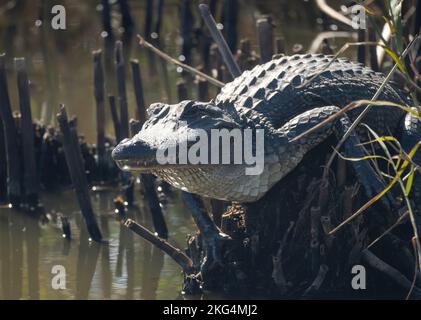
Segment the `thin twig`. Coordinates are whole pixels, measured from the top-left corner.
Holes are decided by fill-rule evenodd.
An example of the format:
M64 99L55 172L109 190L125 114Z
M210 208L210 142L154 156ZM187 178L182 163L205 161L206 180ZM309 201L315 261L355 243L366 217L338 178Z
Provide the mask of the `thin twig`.
M121 224L128 228L138 235L144 239L157 247L166 253L179 265L180 265L185 272L189 272L193 265L192 260L185 254L180 249L176 248L165 240L159 237L135 221L131 219L120 219Z
M347 25L352 27L352 21L348 18L335 10L327 4L325 0L316 0L316 3L320 10L332 18Z
M209 82L218 87L223 87L225 84L222 82L209 76L202 72L188 65L182 63L176 59L171 57L154 46L139 35L137 35L138 39L139 39L139 43L142 47L146 48L159 56L165 60L180 67L184 70L204 78L205 79Z
M378 237L368 245L366 249L368 249L372 247L374 245L380 240L387 234L393 230L396 227L401 224L401 222L409 216L409 212L407 209L406 212L399 217L395 223L386 230Z

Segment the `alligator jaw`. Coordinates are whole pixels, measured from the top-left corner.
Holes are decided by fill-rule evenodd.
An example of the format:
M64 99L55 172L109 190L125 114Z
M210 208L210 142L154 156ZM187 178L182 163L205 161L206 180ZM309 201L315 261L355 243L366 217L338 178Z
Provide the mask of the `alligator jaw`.
M137 171L146 172L151 171L153 167L157 165L156 160L156 150L144 142L139 140L128 139L124 139L116 146L112 153L112 157L120 169L124 171Z

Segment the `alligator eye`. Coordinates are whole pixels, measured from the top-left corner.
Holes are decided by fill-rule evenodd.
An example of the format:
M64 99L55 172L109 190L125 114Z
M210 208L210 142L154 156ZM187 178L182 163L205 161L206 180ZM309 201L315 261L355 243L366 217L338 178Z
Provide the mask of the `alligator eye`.
M150 117L154 115L156 115L162 110L165 105L166 104L158 103L154 103L150 105L150 106L147 110L147 112Z
M181 114L182 119L183 118L192 116L196 114L198 110L194 104L193 103L189 103L185 105Z

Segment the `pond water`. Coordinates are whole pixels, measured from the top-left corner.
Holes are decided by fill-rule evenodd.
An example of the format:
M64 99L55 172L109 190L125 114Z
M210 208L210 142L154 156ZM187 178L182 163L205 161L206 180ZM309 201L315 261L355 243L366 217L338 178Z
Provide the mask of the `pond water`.
M50 223L44 223L37 218L8 208L4 205L0 207L0 299L169 299L184 298L180 293L182 281L181 269L167 256L119 224L113 217L114 206L112 200L118 194L118 190L92 193L92 201L104 236L109 242L107 246L88 242L75 196L71 189L52 194L42 194L42 202L50 219ZM9 86L13 107L17 109L16 79L12 69L13 57L23 57L27 59L29 77L31 81L31 101L34 118L43 117L44 121L54 124L54 117L59 103L64 103L71 114L78 115L79 133L83 134L89 142L95 143L95 106L93 94L92 51L101 48L103 44L100 1L63 1L67 14L67 30L53 30L50 25L51 15L48 10L55 3L43 0L44 8L36 1L5 1L0 1L0 51L7 54ZM306 50L321 29L317 20L320 16L312 1L239 0L238 25L238 39L246 37L252 40L252 49L258 51L255 28L255 19L262 14L272 14L275 36L284 36L287 54L295 43L302 43ZM125 47L126 59L135 58L140 60L146 104L158 101L177 102L175 84L179 74L174 66L166 65L169 86L166 90L162 71L157 63L151 63L144 49L139 48L133 36L131 45ZM187 234L195 231L194 224L187 211L176 197L165 206L164 211L169 231L169 241L181 248L185 247ZM176 58L180 53L179 28L179 6L182 1L166 0L164 4L161 34L161 48ZM142 32L145 19L145 1L128 1L135 26L135 32ZM130 214L144 225L152 229L149 212L145 209L140 193L136 191L136 209L131 209ZM66 290L54 290L52 268L58 265L64 267L66 272ZM68 216L72 227L72 240L63 239L61 229L57 222L57 214ZM131 84L130 70L126 72L130 116L134 116L135 100ZM120 19L117 3L112 8L112 20L114 35L118 39ZM106 70L106 94L115 94L115 88L112 71ZM191 1L196 25L201 25L196 9L199 1ZM107 134L113 135L111 116L107 110ZM188 87L190 98L196 98L196 90L192 81ZM201 62L197 51L193 49L193 66ZM331 43L338 46L342 45L342 41Z

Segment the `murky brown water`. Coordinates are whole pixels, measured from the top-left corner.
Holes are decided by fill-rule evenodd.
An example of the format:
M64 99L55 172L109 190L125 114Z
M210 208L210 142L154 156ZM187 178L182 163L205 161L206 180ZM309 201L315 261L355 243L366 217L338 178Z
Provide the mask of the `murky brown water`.
M117 192L94 193L92 197L104 236L109 240L109 245L99 245L88 241L83 229L83 223L74 194L70 190L56 194L42 194L42 202L53 221L44 225L34 217L5 208L0 208L0 299L162 299L172 299L180 297L182 278L180 268L167 256L124 228L111 217L114 210L112 200ZM8 55L8 66L12 71L12 57L23 56L27 59L31 84L32 106L34 117L41 117L42 104L48 104L52 115L58 103L64 103L71 113L77 114L79 121L79 130L92 143L95 138L95 107L93 95L91 51L102 47L101 28L101 16L97 6L100 1L63 1L67 12L67 31L55 31L50 28L49 21L45 18L41 27L36 26L40 10L36 1L4 1L0 2L0 50ZM320 30L316 20L318 16L311 1L277 1L239 0L238 39L249 37L256 51L255 19L261 14L272 14L276 26L275 35L285 36L287 52L296 43L302 43L306 49ZM139 59L142 69L145 99L148 104L157 101L176 102L175 82L178 76L174 66L167 66L170 88L170 92L165 90L161 71L153 70L144 50L139 49L134 39L127 57ZM165 215L170 233L170 241L181 248L185 246L186 235L196 229L186 210L178 200L165 207ZM182 1L166 0L164 8L161 43L164 50L176 57L180 50L178 5ZM53 276L51 272L54 265L61 265L66 268L66 290L53 290L51 283ZM57 212L70 217L73 239L69 241L61 237L61 228L54 222ZM145 1L129 1L137 30L143 30ZM136 192L138 209L130 211L134 218L151 228L150 214L144 208L138 192ZM131 76L128 70L127 75L128 100L131 116L133 116L135 103L131 83ZM13 107L17 107L15 75L9 71L9 84ZM113 24L116 37L120 18L117 5L113 12ZM114 93L114 81L108 72L107 93ZM113 135L111 117L107 114L107 133ZM195 89L192 85L189 89L191 99L196 97ZM197 64L199 57L193 49L193 64ZM45 5L51 7L55 2L45 0ZM194 11L200 1L192 1ZM23 3L12 10L7 9L18 3ZM196 13L196 26L201 22Z

